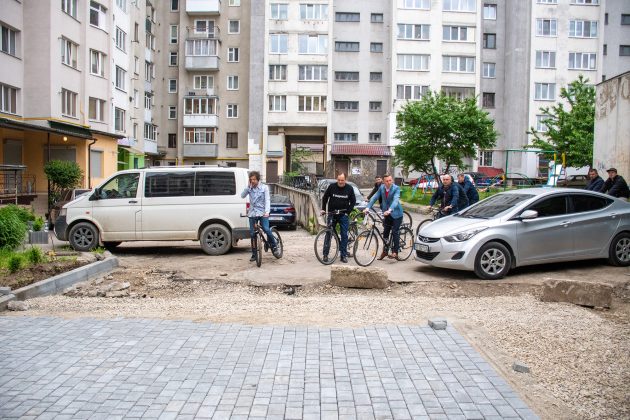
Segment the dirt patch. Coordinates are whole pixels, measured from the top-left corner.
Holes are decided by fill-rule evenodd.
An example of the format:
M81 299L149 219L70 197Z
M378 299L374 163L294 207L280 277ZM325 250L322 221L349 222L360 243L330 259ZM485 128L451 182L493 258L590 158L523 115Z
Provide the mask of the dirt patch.
M14 290L20 288L74 269L82 266L88 264L88 261L77 259L68 259L39 264L22 269L17 272L12 274L5 271L0 274L0 286L7 286Z

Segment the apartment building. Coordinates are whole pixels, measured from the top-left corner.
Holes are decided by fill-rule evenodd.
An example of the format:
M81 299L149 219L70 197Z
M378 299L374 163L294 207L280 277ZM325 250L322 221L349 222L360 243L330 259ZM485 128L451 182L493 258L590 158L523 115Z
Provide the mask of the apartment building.
M606 0L603 6L603 21L601 43L601 49L603 57L602 75L602 81L615 77L630 70L630 2L622 0Z

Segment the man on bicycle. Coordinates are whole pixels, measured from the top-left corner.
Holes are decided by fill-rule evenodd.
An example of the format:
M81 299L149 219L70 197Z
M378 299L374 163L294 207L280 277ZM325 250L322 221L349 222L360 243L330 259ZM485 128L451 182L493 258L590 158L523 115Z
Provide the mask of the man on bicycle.
M348 254L347 249L348 244L349 214L353 209L356 203L356 199L353 187L346 183L346 178L344 173L339 173L337 177L337 183L330 184L324 194L322 201L322 209L326 209L330 212L339 212L328 216L332 229L336 229L337 224L340 224L341 248L340 253L341 257L340 260L343 264L348 262L347 258ZM323 252L323 260L327 262L330 242L326 240ZM327 211L322 210L321 215Z
M400 201L400 188L393 183L393 179L391 175L383 175L383 182L378 191L371 199L364 213L368 213L377 199L382 199L381 208L384 216L383 228L383 237L388 238L393 228L393 244L386 243L382 252L378 259L381 260L388 256L388 247L391 247L392 252L388 258L397 259L400 245L400 229L403 219L403 210Z
M433 195L430 201L430 207L434 206L437 200L441 200L440 210L443 215L448 215L453 214L468 206L468 199L463 189L458 183L454 183L451 175L444 175L440 178L442 179L442 184Z
M254 227L256 222L260 222L261 227L267 236L267 241L271 246L274 257L278 258L278 253L277 244L269 226L270 200L270 194L267 185L260 182L260 173L257 171L251 171L249 174L249 185L242 192L240 197L244 198L249 194L250 204L248 215L249 220L252 254L250 261L256 261L257 251L255 245L255 231Z

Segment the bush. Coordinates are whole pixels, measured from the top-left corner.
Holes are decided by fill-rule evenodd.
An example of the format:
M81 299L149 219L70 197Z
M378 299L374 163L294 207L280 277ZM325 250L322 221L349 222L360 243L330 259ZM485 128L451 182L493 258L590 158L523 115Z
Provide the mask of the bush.
M45 256L43 252L39 247L34 246L28 250L25 254L28 261L33 265L42 263L45 259Z
M37 217L33 223L33 231L42 231L44 226L44 219L40 216L38 217Z
M22 222L26 224L30 221L35 221L36 217L32 210L12 204L6 206L7 211L10 211L16 214Z
M15 254L10 257L8 261L8 268L9 272L13 274L14 273L18 271L22 266L22 259L21 255L17 254Z
M75 188L79 185L83 176L82 170L76 162L52 160L45 164L44 171L51 184L49 199L49 204L51 208L60 198L63 190Z
M22 221L18 214L15 210L18 206L8 206L0 209L0 248L14 249L23 243L28 227L25 221Z

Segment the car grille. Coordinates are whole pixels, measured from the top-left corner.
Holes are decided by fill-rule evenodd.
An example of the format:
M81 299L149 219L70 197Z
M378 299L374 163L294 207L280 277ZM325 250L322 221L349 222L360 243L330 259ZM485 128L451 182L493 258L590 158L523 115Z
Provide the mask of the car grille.
M430 261L434 259L439 253L440 252L428 252L416 251L416 253L417 257L422 259Z
M420 235L418 235L418 239L422 242L427 243L431 243L438 242L439 240L439 238L431 238Z

